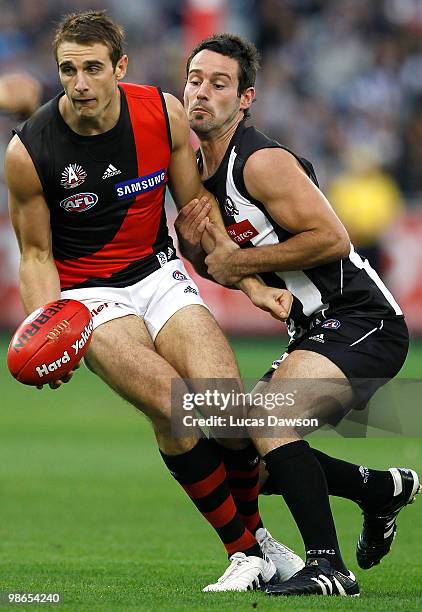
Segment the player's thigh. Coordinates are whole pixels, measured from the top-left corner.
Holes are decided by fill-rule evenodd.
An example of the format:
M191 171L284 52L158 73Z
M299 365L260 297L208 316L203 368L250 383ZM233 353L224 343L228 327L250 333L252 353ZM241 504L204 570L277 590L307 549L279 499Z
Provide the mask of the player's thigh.
M304 436L327 423L334 425L342 419L349 410L350 404L353 398L353 392L349 382L338 366L325 356L311 351L295 350L283 360L268 382L260 381L253 390L255 404L250 414L256 417L262 416L263 412L262 406L266 407L266 415L277 419L277 426L266 433L281 441L294 439L298 436ZM254 432L254 437L259 436L259 432Z
M183 378L239 378L239 372L236 359L228 341L213 317L206 308L198 305L189 305L177 311L167 322L156 337L155 344L157 352L175 368Z
M142 320L135 316L126 316L106 322L94 330L92 340L85 358L88 366L121 396L143 412L154 421L161 418L168 419L170 415L171 393L171 380L178 376L177 372L162 356L158 355L148 332Z
M282 361L274 373L267 387L273 390L282 389L294 392L296 408L310 415L325 408L347 409L353 397L353 391L347 378L341 369L325 355L311 351L298 349L289 354L287 358Z
M249 416L262 419L268 425L263 428L250 428L249 433L262 457L274 449L303 437L327 423L338 422L348 411L348 405L354 395L347 379L341 370L325 356L311 351L295 350L283 360L268 382L263 381L253 390L254 404Z
M226 338L214 319L207 309L198 305L191 305L178 310L168 321L158 334L155 341L157 350L179 373L185 380L190 390L202 396L210 392L213 401L202 402L199 409L203 417L218 417L238 411L242 408L231 403L231 399L243 390L237 363L233 352ZM211 433L222 444L231 448L242 448L248 443L244 440L231 437L233 433L224 428L211 428ZM179 382L173 388L173 401L176 406L183 406L183 396L180 392ZM181 409L180 419L185 415Z
M288 354L287 358L282 360L273 377L278 378L308 378L312 379L321 378L346 379L345 375L339 367L330 359L324 355L313 351L297 349Z

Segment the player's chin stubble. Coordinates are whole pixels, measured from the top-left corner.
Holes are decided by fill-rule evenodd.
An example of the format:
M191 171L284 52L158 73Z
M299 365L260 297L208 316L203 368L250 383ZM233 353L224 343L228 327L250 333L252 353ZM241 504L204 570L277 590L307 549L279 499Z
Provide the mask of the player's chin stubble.
M190 126L195 133L199 134L203 134L205 135L210 133L214 128L214 126L211 120L204 119L204 115L201 115L196 117L190 121Z

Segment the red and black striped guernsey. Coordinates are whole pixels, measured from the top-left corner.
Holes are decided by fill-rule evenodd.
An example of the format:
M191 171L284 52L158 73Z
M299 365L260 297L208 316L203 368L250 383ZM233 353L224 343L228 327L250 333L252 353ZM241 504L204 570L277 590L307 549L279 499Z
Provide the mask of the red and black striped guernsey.
M175 258L175 250L167 228L164 204L168 168L171 152L171 137L166 105L161 91L156 87L131 84L120 84L121 110L118 122L110 131L94 136L82 136L71 130L61 117L58 106L62 93L43 106L27 121L15 130L31 156L41 182L46 200L50 210L54 257L59 274L62 289L102 286L129 286L148 276L168 260Z

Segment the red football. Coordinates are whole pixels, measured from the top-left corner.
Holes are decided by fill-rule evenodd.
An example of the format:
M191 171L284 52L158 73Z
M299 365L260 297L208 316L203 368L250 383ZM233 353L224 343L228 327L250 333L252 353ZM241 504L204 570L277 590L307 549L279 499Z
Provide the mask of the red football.
M88 348L92 335L93 325L90 311L85 305L78 301L70 299L60 299L49 303L30 314L17 329L10 343L8 350L8 366L11 373L18 381L28 385L41 385L60 378L72 370L73 366L79 362Z

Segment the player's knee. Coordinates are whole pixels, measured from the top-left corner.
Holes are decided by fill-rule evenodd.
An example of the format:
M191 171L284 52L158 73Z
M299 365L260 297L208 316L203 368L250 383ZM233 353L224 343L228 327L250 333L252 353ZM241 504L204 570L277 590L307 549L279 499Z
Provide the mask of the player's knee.
M171 416L169 412L159 410L155 410L149 406L135 406L139 409L144 413L151 422L155 432L160 432L164 435L171 435L172 429L172 421Z
M168 434L160 431L155 431L156 439L160 450L164 453L170 455L178 455L186 453L192 450L196 445L199 439L195 437L181 438L175 438Z
M252 402L245 409L247 418L251 420L266 417L267 413L265 407L256 403Z
M242 450L246 448L250 445L250 438L216 438L216 442L223 447L232 450Z

